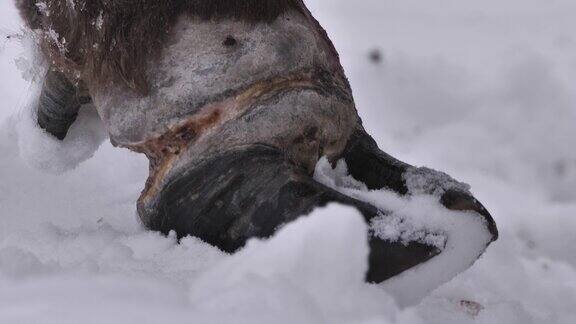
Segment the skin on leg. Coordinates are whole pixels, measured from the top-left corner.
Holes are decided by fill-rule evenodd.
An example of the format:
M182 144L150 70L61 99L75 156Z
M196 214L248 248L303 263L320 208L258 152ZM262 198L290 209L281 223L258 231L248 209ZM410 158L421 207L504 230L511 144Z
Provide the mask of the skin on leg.
M313 180L304 169L290 162L282 152L275 148L263 145L249 145L224 153L188 170L181 176L167 184L162 191L156 207L146 215L146 226L151 229L160 231L166 234L174 229L179 237L190 235L197 237L227 252L232 253L243 247L249 238L266 238L272 236L282 225L309 214L316 208L334 202L352 206L359 210L367 222L383 213L371 205L344 195ZM384 241L370 236L370 264L367 280L371 282L381 282L431 258L439 253L437 248L418 243L404 244Z

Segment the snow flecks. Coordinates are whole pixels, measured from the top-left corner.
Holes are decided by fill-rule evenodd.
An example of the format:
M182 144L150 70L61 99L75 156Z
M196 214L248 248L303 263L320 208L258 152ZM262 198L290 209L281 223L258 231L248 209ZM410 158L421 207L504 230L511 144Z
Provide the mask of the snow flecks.
M434 289L450 280L463 271L470 267L474 262L484 251L491 238L484 219L473 212L457 212L448 210L439 203L438 197L423 194L401 197L395 193L385 190L369 191L342 186L338 186L337 183L348 183L352 180L342 180L350 176L342 172L347 169L343 167L339 168L340 173L335 173L327 158L322 158L317 165L315 175L316 180L345 194L360 200L368 202L382 210L385 214L375 219L370 226L372 234L387 240L395 240L405 243L412 241L427 243L440 248L442 252L438 256L387 281L381 285L395 297L400 305L405 306L416 304ZM329 174L336 175L334 179L328 176Z
M104 12L102 11L101 10L98 16L97 16L95 20L91 22L92 25L96 27L97 30L101 31L104 23Z
M36 3L36 6L40 12L42 14L46 16L50 16L50 11L48 6L46 2L42 1Z
M454 190L460 192L469 192L470 186L467 184L462 183L455 180L447 174L428 168L424 167L415 168L409 168L403 175L409 194L430 194L436 196L440 196L448 190Z
M72 10L75 10L76 8L75 0L67 0L68 7Z
M63 54L67 52L68 51L66 47L66 39L64 38L60 38L60 35L54 30L50 28L45 33L46 36L57 46L59 51Z
M103 12L101 11L97 18L95 22L94 22L96 27L98 30L102 30L102 29L104 22Z
M372 235L386 241L396 242L400 242L407 245L411 242L417 242L436 247L441 250L443 250L446 244L446 237L441 234L437 234L429 233L424 230L420 229L406 219L396 215L384 215L375 218L371 221L370 228Z
M362 191L368 191L367 186L363 183L349 176L348 168L346 162L343 160L338 160L334 168L331 167L329 162L327 158L323 157L318 163L315 172L315 178L323 181L319 181L331 187L336 187L354 189Z

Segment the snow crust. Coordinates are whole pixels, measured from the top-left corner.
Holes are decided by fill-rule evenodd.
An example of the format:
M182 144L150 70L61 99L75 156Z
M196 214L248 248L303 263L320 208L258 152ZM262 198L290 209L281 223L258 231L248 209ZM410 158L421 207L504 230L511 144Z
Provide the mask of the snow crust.
M472 185L473 194L489 209L499 225L500 238L470 269L428 294L419 304L405 308L397 306L392 292L354 280L363 269L356 256L367 252L362 245L346 246L341 240L365 241L356 215L335 205L328 208L335 214L344 213L333 220L316 214L289 227L267 242L254 242L239 256L228 256L190 237L181 242L146 231L139 226L134 205L147 175L147 159L104 143L91 159L59 177L29 167L20 156L14 116L25 104L31 90L14 63L22 51L19 41L0 39L0 263L0 323L154 323L171 321L210 323L227 322L432 323L572 324L576 322L576 217L576 98L574 90L576 43L574 37L576 5L573 1L506 0L425 2L416 0L320 0L308 3L335 42L353 86L355 98L366 128L387 152L410 163L440 169ZM10 1L0 1L0 36L18 34L21 25ZM374 48L381 50L383 61L377 66L366 57ZM316 285L301 286L307 276L316 275L329 264ZM352 182L337 186L361 190L363 185ZM342 249L342 253L324 247L330 243ZM326 234L326 228L335 228L334 238ZM334 262L340 256L350 262ZM432 198L424 203L437 204ZM282 254L274 251L282 245ZM311 243L324 248L310 248Z

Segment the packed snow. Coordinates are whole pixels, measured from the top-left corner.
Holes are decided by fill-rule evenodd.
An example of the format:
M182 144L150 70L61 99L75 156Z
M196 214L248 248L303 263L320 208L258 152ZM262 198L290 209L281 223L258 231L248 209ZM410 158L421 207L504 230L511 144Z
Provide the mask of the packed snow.
M465 224L478 219L441 208L426 186L432 180L447 187L469 188L442 174L419 168L410 178L415 196L411 201L385 191L367 192L364 185L346 176L346 167L341 162L334 170L326 163L318 165L316 178L347 193L397 211L391 216L366 225L355 211L335 204L288 225L267 241L252 240L245 249L232 257L191 237L181 241L144 230L138 222L134 205L147 176L147 160L142 156L110 146L95 115L86 106L66 142L51 141L35 127L32 106L37 90L30 79L40 67L23 58L29 47L21 36L21 23L10 1L0 2L0 252L0 323L155 323L169 321L219 323L572 323L576 323L576 126L576 37L576 5L573 1L505 0L468 1L448 0L316 0L308 4L334 40L353 87L357 105L366 127L386 152L412 164L440 170L470 185L473 193L491 212L500 228L500 237L471 268L451 279L476 258L470 247L482 246L485 234L459 230L481 228ZM445 248L440 256L380 286L365 284L362 279L367 268L367 232L393 240L418 240ZM436 232L423 231L421 226L436 227ZM23 77L19 70L33 71Z

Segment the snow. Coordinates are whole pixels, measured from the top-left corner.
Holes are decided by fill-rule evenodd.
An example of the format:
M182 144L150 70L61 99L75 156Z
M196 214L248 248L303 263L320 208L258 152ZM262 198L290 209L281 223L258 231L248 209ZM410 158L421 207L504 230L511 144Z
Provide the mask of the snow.
M41 1L40 1L36 3L36 6L40 11L43 15L49 16L50 14L50 12L48 6L45 2Z
M458 182L445 173L434 170L424 167L418 168L409 168L403 175L409 194L430 194L439 197L447 191L450 190L454 190L458 192L469 192L471 186Z
M191 291L191 302L199 308L224 315L228 322L234 319L251 319L245 322L271 322L283 317L286 322L322 323L351 322L379 316L385 319L394 315L394 301L382 291L368 287L363 281L367 264L368 248L365 222L354 209L333 205L309 217L304 218L286 226L270 242L251 241L243 251L224 261L199 278ZM208 291L215 297L207 298Z
M34 84L28 102L18 114L9 119L6 128L14 127L16 134L20 156L30 166L55 174L60 174L76 167L81 163L92 157L103 141L107 138L107 134L93 105L85 105L81 107L77 119L71 127L65 139L61 141L47 133L37 126L36 108L42 84Z
M424 229L418 226L397 215L382 215L372 220L370 226L371 233L375 236L386 241L396 242L400 242L407 245L411 242L418 242L433 246L441 250L445 248L447 237L441 233L437 234L429 233Z
M575 2L568 0L546 2L535 0L438 1L400 0L317 0L308 3L336 43L348 74L366 127L387 152L410 163L441 170L471 185L471 191L491 212L499 226L500 237L472 267L435 290L407 291L424 299L405 303L390 281L386 290L358 280L366 266L360 257L366 254L365 227L354 212L336 205L290 225L268 241L254 241L238 255L229 256L194 239L176 240L143 230L136 219L135 203L147 175L147 159L104 143L91 158L77 166L81 159L50 163L74 169L57 176L30 167L19 140L18 128L30 111L25 108L33 90L21 76L14 62L23 52L18 38L0 39L0 302L0 323L154 323L170 321L217 322L444 323L576 323L576 149L576 93L573 80L576 76ZM436 199L420 195L410 202L375 191L372 198L405 206L384 235L419 233L412 227L394 227L409 216L412 208L430 207L431 214L439 212ZM10 1L0 1L0 35L19 34L20 23ZM347 190L364 191L363 186L343 176L334 184ZM441 269L412 274L424 286L427 278L440 277ZM378 48L384 54L380 65L369 61L369 53ZM460 243L468 237L479 241L482 233L457 233ZM345 174L344 164L326 173ZM48 151L62 149L42 142Z

